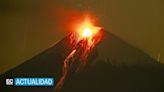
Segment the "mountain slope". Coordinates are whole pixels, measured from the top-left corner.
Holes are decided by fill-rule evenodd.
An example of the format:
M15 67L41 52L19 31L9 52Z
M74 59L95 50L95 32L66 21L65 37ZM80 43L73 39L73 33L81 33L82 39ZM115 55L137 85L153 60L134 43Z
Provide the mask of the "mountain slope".
M140 50L124 42L110 33L106 33L106 37L102 41L94 50L88 57L86 67L81 71L72 74L67 77L61 90L63 92L119 92L121 91L126 92L146 92L144 91L153 92L164 92L164 76L163 72L164 70L164 66ZM63 61L73 48L75 44L70 42L71 36L69 35L63 39L52 47L46 50L42 53L36 56L22 64L1 75L1 82L2 92L33 92L37 91L44 92L53 92L55 87L11 87L5 86L3 81L7 77L47 77L52 76L58 81L62 74Z

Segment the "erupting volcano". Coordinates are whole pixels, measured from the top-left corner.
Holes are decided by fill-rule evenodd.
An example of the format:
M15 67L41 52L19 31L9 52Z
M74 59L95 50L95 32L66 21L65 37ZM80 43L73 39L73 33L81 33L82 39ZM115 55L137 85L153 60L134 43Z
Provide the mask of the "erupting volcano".
M77 25L73 27L73 31L66 36L57 43L51 47L14 68L6 72L0 76L0 91L2 88L2 92L164 92L163 86L164 80L163 81L164 75L164 65L157 61L141 50L123 41L119 38L109 32L105 31L102 27L96 26L94 22L92 22L90 17L85 17L81 22L77 23ZM24 87L6 86L4 80L11 77L51 77L55 78L55 85L51 87Z
M64 61L63 67L62 76L58 82L55 88L55 92L56 91L60 92L59 91L61 88L65 79L67 76L70 70L71 71L76 71L76 73L80 69L85 66L86 61L87 57L89 54L93 49L101 40L103 37L103 32L102 28L94 26L93 24L88 17L86 18L85 18L84 22L80 23L82 25L79 25L75 32L70 35L71 39L70 39L71 44L75 44L74 48L66 58ZM74 70L71 70L73 66L74 68L75 66Z

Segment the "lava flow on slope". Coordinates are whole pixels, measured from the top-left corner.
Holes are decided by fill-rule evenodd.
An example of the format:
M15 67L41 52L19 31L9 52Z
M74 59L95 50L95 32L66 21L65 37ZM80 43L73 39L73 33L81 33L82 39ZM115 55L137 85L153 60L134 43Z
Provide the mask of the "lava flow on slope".
M76 72L83 68L85 66L86 62L86 60L88 56L93 49L102 39L104 35L103 30L101 27L94 26L94 25L91 21L89 17L86 17L82 23L80 23L80 24L77 28L75 32L70 35L70 44L75 44L72 50L68 55L64 61L63 65L62 76L58 82L57 83L56 88L55 86L55 91L59 92L61 88L63 85L63 83L66 77L69 75L70 71Z

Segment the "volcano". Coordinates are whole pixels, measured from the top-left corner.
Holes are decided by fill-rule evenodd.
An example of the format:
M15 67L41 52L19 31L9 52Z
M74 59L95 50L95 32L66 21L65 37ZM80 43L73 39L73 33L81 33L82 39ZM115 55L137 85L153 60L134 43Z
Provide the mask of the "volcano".
M87 57L86 66L80 71L72 73L67 77L62 88L61 87L61 92L164 92L164 65L158 62L154 59L139 49L132 46L132 45L128 44L112 34L105 31L105 36L103 40L99 43ZM75 44L71 43L71 34L69 34L55 45L49 48L43 52L37 55L23 63L1 75L0 78L1 78L0 83L2 92L54 92L54 87L21 87L5 86L5 78L12 77L54 77L57 83L62 75L63 62L68 55L74 48Z

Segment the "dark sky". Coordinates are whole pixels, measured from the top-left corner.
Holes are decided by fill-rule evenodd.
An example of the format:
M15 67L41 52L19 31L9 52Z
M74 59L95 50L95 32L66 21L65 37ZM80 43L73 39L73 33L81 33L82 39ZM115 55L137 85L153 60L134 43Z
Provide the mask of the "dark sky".
M58 13L54 10L59 6L66 10L70 9L82 12L88 10L93 12L97 17L100 25L104 27L107 31L111 32L125 41L141 49L156 59L160 56L160 61L164 63L164 42L163 44L164 36L164 0L0 0L0 30L1 44L0 49L1 53L0 62L0 73L4 72L9 69L21 63L35 55L43 51L62 38L66 33L58 30L64 30L58 26L58 21L55 21L56 16L54 15L55 18L53 20L53 11L55 15Z

